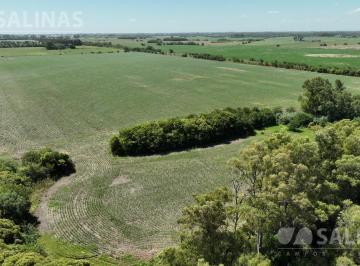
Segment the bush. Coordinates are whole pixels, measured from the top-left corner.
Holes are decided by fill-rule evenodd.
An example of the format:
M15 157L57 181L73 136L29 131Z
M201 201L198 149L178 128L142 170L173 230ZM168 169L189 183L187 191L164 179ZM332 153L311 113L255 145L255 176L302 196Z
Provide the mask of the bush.
M4 242L6 244L14 244L17 240L21 239L20 232L20 227L16 225L13 221L6 219L0 219L0 241Z
M197 147L202 147L254 134L254 129L262 129L265 127L276 125L276 115L271 109L245 108L234 109L230 108L220 110L216 110L207 114L193 115L183 118L177 118L160 121L145 123L132 128L121 130L118 136L113 137L110 142L111 150L113 155L122 156L134 156L149 155L187 149Z
M345 256L341 256L336 259L336 266L355 266L357 265L352 259Z
M236 264L238 266L271 266L271 261L264 256L260 254L253 254L255 255L250 254L248 255L244 255L239 258Z
M288 125L289 130L294 132L298 130L303 127L307 127L312 121L313 123L313 117L310 115L306 113L296 113L291 119Z
M75 172L75 165L67 154L60 153L47 148L45 149L30 151L25 154L22 158L22 165L23 163L22 173L29 177L34 181L38 181L43 179L50 178L56 180L64 176L68 176Z
M6 159L0 159L0 172L5 171L15 173L17 170L18 165L17 164L14 160Z

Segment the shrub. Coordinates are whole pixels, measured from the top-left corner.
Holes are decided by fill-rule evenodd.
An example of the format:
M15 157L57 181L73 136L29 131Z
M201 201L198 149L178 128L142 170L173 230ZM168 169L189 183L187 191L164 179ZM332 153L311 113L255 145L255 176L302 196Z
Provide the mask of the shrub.
M239 108L237 109L227 108L222 110L216 110L210 113L197 115L193 115L183 118L175 118L162 121L149 122L127 129L121 130L118 136L113 137L110 142L111 150L113 155L122 156L134 156L149 155L187 149L189 148L206 146L226 141L241 137L245 137L254 134L254 129L261 129L268 126L276 125L276 115L271 109L245 108Z
M51 178L56 180L64 176L67 176L75 172L75 165L67 154L60 153L47 148L45 149L30 151L25 154L22 158L22 165L23 163L22 173L29 177L34 181L37 181L48 178Z
M303 127L307 127L312 121L313 123L313 117L310 115L306 113L296 113L291 119L289 123L288 127L290 131L296 131L299 129Z
M271 266L271 261L264 256L260 254L249 254L247 255L242 255L238 260L236 264L238 266Z
M11 172L15 173L17 170L18 165L17 165L16 161L9 159L0 159L0 172L4 171Z
M16 240L18 240L21 238L20 233L20 227L16 225L13 221L6 219L0 219L0 241L4 242L6 244L14 244Z

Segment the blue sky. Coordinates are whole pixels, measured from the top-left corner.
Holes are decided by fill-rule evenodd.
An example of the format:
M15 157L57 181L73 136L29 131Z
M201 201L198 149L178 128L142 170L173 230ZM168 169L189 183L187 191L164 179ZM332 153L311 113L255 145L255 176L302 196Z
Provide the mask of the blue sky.
M44 0L13 0L11 1L2 1L0 8L0 32L49 32L53 31L74 32L112 32L116 33L151 32L213 32L236 31L311 31L334 30L360 30L360 0L304 0L300 1L278 0L140 0L64 0L60 1ZM44 13L55 12L55 20L60 20L59 15L65 13L70 22L56 24L56 27L46 25L34 26L36 17ZM75 21L73 16L81 20L80 24ZM14 22L14 16L18 18L19 22Z

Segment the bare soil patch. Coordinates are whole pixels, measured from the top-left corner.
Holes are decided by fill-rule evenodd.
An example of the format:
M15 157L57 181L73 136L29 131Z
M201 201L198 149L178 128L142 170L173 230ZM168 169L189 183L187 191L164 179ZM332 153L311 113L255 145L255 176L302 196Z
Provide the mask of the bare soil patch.
M54 194L60 189L68 185L72 182L71 177L65 177L56 182L42 197L37 209L36 208L35 215L38 219L39 223L39 228L40 232L47 232L50 230L49 225L53 220L53 218L51 215L51 211L50 211L48 206L51 199Z
M307 57L311 57L328 58L359 58L360 56L356 55L344 54L306 54Z
M236 72L243 72L241 73L247 72L247 71L235 68L225 67L218 67L216 68L229 71Z
M129 177L127 176L120 176L115 178L110 186L113 187L126 184L130 182L131 181Z

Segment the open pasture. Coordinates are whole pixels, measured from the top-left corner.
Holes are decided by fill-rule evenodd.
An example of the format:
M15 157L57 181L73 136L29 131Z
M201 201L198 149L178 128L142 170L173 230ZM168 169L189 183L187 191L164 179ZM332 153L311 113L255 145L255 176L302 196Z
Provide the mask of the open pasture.
M226 166L227 160L234 156L251 139L204 149L199 149L166 155L141 158L113 158L110 154L108 145L110 137L120 128L131 126L144 121L204 112L223 107L258 106L298 106L297 99L301 91L302 82L320 74L230 63L223 63L175 57L135 53L121 54L76 54L61 56L19 56L0 61L0 108L1 112L0 127L0 153L14 154L18 156L31 148L47 146L68 152L74 159L77 166L77 174L68 179L60 180L47 194L48 199L41 203L38 210L42 231L52 233L65 240L84 245L90 245L113 254L130 253L147 257L157 250L176 241L175 229L177 219L183 206L192 201L191 194L207 191L221 185L228 185L232 178ZM353 92L360 93L360 78L340 77ZM339 76L322 75L334 81Z

